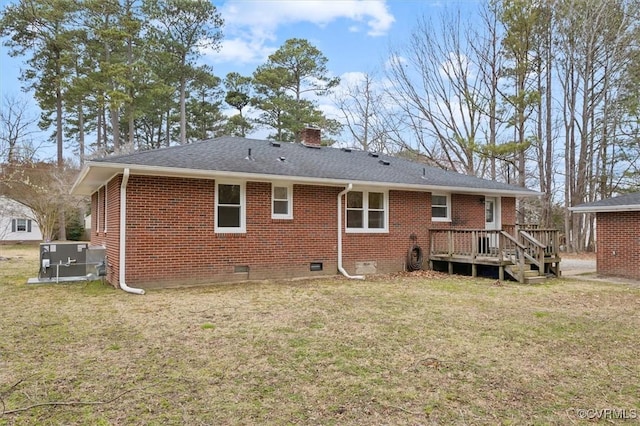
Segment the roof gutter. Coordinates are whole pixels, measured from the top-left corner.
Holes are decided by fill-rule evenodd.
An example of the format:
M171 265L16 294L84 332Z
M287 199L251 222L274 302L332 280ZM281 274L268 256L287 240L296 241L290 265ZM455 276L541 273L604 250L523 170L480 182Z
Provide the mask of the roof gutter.
M606 206L574 207L569 207L569 210L575 213L600 213L613 212L617 212L640 211L640 205L619 205L617 206Z
M339 272L347 278L354 279L358 279L362 280L366 277L359 275L353 276L348 274L344 268L342 262L342 199L343 195L350 191L353 187L353 183L349 183L347 187L337 195L337 233L338 241L337 245L338 255L337 254L338 268Z
M125 168L124 171L120 191L120 233L119 237L120 241L119 246L119 285L121 289L127 292L142 295L146 293L143 289L130 287L125 283L126 257L126 190L130 172L129 168Z
M84 179L88 176L90 168L99 169L111 169L115 172L125 168L134 168L136 175L164 176L181 177L200 179L216 179L221 178L257 181L271 181L275 180L291 182L301 184L317 184L331 186L343 186L351 183L359 186L378 187L401 190L433 192L452 192L470 194L522 197L540 197L541 193L523 188L519 189L498 189L480 188L446 185L433 185L426 183L400 183L345 180L341 178L321 178L305 176L296 176L256 173L224 171L199 170L184 168L157 166L135 165L124 163L87 162L85 168L72 187L71 192L80 195L89 195L93 191L80 188Z

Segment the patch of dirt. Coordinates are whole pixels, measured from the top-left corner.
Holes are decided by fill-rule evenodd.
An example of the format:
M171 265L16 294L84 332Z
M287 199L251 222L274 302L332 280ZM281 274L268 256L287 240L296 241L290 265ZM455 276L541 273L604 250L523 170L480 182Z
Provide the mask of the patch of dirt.
M441 279L446 278L451 276L447 273L428 270L419 270L417 271L405 271L388 274L383 276L384 279L391 278L395 278L399 277L404 278L411 277L409 278L437 279Z

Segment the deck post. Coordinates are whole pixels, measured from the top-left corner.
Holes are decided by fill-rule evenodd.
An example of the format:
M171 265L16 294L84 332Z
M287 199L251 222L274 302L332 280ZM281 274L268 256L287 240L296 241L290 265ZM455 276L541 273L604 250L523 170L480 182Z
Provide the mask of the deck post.
M474 263L472 263L472 276L473 278L477 277L477 265Z
M453 263L449 261L448 264L448 271L449 275L452 275L453 273Z
M472 262L475 260L478 254L478 236L477 231L472 231L471 250L471 256Z
M499 269L499 279L500 281L504 281L504 266L501 265L503 264L500 264Z

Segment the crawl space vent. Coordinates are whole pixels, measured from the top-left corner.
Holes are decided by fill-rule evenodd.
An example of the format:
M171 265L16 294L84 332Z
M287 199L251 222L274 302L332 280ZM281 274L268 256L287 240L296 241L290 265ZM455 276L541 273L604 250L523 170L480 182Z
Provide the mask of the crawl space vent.
M310 265L310 271L322 271L323 269L323 263L321 262L311 262Z

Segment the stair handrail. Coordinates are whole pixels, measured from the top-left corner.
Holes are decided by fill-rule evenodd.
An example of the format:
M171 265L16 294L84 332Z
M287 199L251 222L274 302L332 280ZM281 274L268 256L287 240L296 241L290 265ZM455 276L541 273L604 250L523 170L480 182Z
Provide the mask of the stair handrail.
M524 283L524 274L525 256L529 256L526 252L526 247L519 241L511 235L505 231L501 231L500 235L513 243L516 248L517 252L518 268L518 280L520 283Z
M525 246L514 237L505 231L500 231L500 233L501 235L509 240L520 249L525 250L526 248Z
M545 251L547 246L525 231L519 229L519 235L525 240L526 240L534 246L536 247L536 257L531 259L538 267L539 275L544 275L544 263Z

